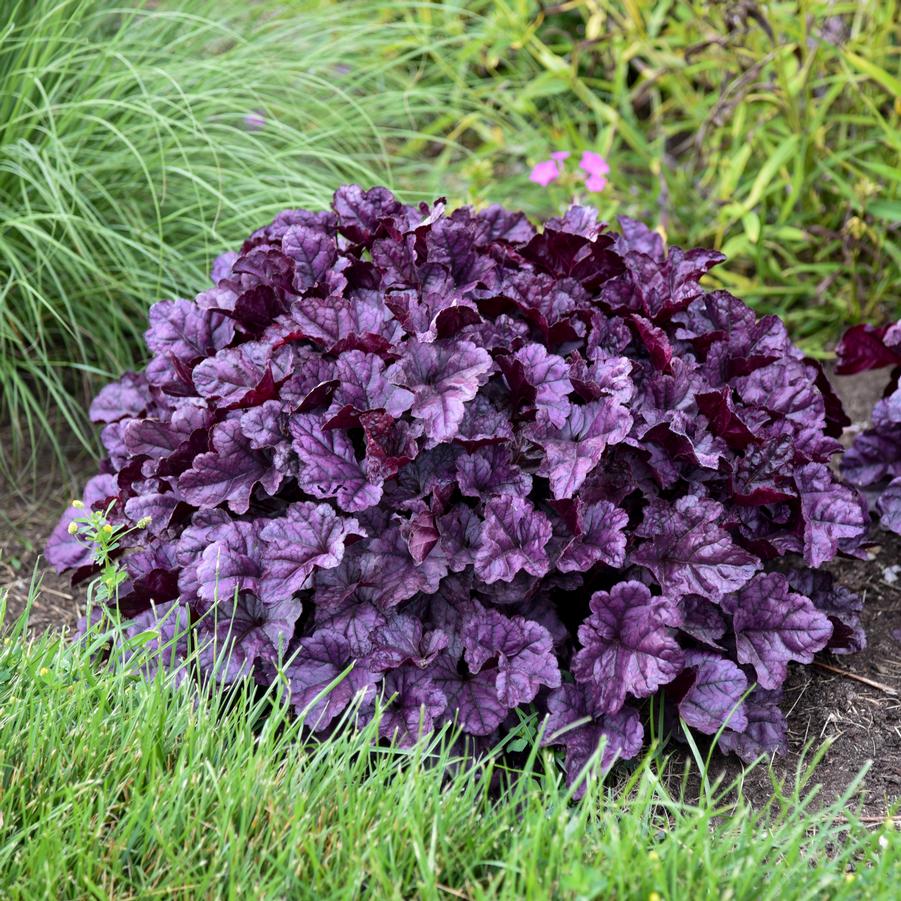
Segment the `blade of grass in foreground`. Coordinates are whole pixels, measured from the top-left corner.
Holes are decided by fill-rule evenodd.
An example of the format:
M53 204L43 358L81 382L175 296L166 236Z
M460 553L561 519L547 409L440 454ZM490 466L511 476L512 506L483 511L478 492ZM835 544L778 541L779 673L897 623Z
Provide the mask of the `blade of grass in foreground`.
M637 767L588 784L585 798L573 803L548 750L533 754L516 774L495 754L477 763L462 759L444 734L406 749L373 746L377 719L356 732L344 729L324 741L306 740L278 694L260 698L242 690L176 688L161 679L149 682L139 676L140 654L124 669L103 668L91 656L103 637L93 633L77 644L54 634L30 639L21 620L8 624L0 649L0 885L10 898L151 897L490 898L688 898L728 896L737 899L892 897L899 867L898 833L890 823L869 828L855 816L850 791L835 803L815 810L809 773L800 772L795 783L779 787L764 809L754 809L741 797L741 784L714 786L698 800L662 775L666 760L653 752Z

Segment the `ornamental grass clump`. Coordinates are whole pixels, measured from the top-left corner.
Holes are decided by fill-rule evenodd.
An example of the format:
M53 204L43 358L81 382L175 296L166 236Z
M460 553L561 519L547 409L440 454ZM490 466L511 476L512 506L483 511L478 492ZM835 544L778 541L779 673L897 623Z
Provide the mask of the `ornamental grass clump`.
M527 705L549 715L544 741L565 746L570 778L606 739L602 765L639 753L648 699L662 695L667 711L746 759L781 746L785 731L778 698L790 661L809 663L818 651L849 652L863 646L858 599L816 568L838 554L858 554L867 524L865 503L829 469L845 418L818 364L804 358L775 316L759 318L735 296L700 288L699 278L724 257L714 251L668 249L657 234L626 218L610 233L592 209L576 206L537 229L520 212L403 205L386 189L345 186L335 194L332 212L286 211L213 266L213 285L192 300L163 300L150 308L149 364L103 389L90 409L109 455L86 489L83 503L118 527L151 524L122 538L125 581L116 602L132 633L190 623L190 632L169 646L164 666L175 670L194 652L207 677L270 683L283 671L294 707L317 733L329 730L354 698L363 718L383 699L382 735L405 743L451 719L475 742L494 742ZM47 549L51 562L83 579L95 566L90 547L68 531L75 509L64 516Z

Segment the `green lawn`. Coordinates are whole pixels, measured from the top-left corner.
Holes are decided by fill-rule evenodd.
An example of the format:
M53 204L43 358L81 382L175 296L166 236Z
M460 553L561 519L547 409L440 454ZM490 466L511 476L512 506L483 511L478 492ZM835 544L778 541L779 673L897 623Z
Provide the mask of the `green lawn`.
M750 899L895 897L901 865L901 844L896 826L858 820L848 795L818 810L812 767L798 773L792 784L778 785L765 807L755 809L742 798L740 786L712 786L674 777L663 748L652 751L639 765L616 770L604 785L592 780L582 801L573 801L550 751L535 751L513 770L497 752L474 764L456 756L442 736L408 749L372 745L375 722L360 732L341 731L324 742L305 741L298 721L288 717L279 697L173 687L139 676L140 652L128 668L104 667L91 657L104 639L94 632L78 644L55 635L28 638L24 619L7 624L0 648L0 889L8 899L69 898L523 898ZM525 723L523 737L536 725Z

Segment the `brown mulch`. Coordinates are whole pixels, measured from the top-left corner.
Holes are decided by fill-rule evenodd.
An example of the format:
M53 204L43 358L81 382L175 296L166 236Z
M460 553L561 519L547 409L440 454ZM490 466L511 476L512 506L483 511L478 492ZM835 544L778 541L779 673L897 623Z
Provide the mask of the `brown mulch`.
M840 796L854 775L869 762L862 799L865 813L878 816L901 804L901 557L901 537L876 532L878 543L869 560L838 559L829 566L843 584L865 596L864 620L869 646L858 655L821 657L822 666L793 667L785 689L785 710L788 715L790 752L777 760L777 771L791 779L808 746L830 741L832 745L813 776L824 802ZM75 626L85 594L39 563L45 539L70 499L80 495L80 486L96 469L96 463L83 453L73 453L67 475L48 459L40 485L27 490L0 477L0 593L8 591L7 621L19 615L26 605L34 571L43 572L40 592L35 595L29 622L33 631ZM857 428L861 428L885 381L878 373L836 382L846 407ZM764 767L749 775L745 787L746 796L763 802L772 792ZM716 766L728 778L740 772L736 761L721 759ZM854 677L861 677L883 687L867 684Z

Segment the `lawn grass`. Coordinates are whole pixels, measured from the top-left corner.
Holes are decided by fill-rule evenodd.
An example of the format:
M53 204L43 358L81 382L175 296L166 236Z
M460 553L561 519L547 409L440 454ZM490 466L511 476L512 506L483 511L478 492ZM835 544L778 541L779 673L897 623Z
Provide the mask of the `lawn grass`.
M104 638L94 632L78 643L57 635L28 636L25 617L6 624L0 650L0 892L6 898L526 898L749 899L895 897L901 857L896 826L861 822L848 795L817 809L814 768L804 768L788 786L775 782L771 800L756 809L743 799L740 782L691 791L689 779L674 779L659 747L636 766L614 771L605 784L593 780L579 803L564 786L551 752L534 750L512 771L497 752L475 763L460 758L442 736L408 749L372 745L376 722L355 733L343 729L324 741L305 740L299 722L288 717L279 697L178 687L140 677L140 651L127 668L102 666L93 654Z

